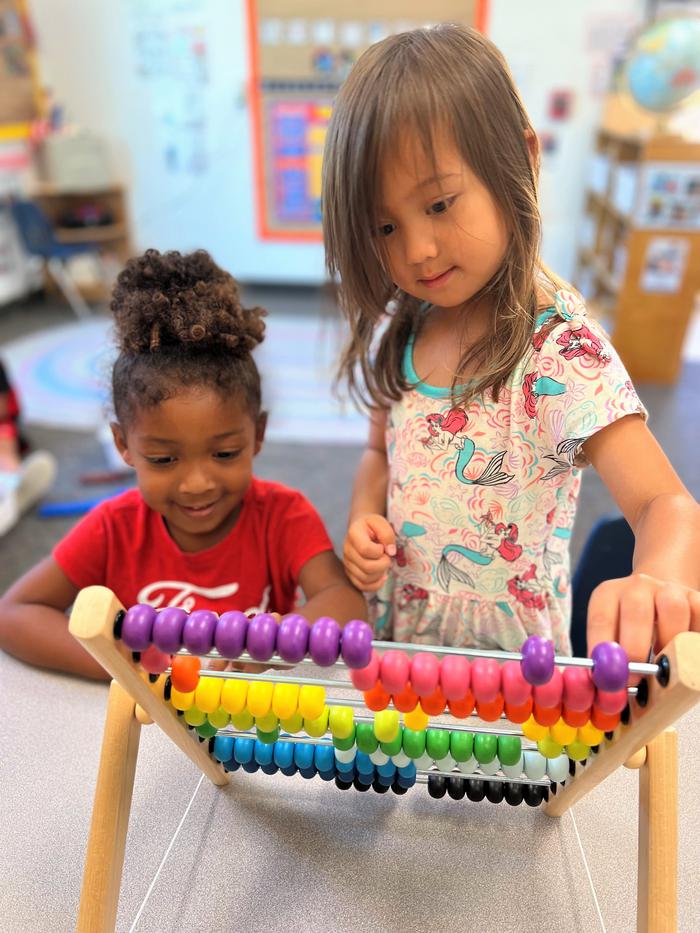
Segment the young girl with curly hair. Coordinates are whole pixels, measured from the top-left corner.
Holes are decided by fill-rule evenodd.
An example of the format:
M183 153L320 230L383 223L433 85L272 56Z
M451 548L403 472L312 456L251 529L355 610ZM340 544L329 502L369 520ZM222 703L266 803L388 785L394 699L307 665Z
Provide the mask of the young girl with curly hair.
M252 351L264 338L263 310L241 306L238 284L203 251L185 255L150 250L129 262L117 280L111 303L119 352L112 373L115 443L125 462L135 470L138 487L102 503L78 523L47 557L13 585L0 602L0 646L13 655L38 665L97 678L107 675L68 633L66 611L81 588L98 583L112 589L125 606L144 602L154 606L287 613L293 608L298 585L307 599L302 612L311 620L328 614L343 622L366 613L364 598L349 584L319 515L300 492L254 477L253 462L263 443L266 415L261 406L261 381Z

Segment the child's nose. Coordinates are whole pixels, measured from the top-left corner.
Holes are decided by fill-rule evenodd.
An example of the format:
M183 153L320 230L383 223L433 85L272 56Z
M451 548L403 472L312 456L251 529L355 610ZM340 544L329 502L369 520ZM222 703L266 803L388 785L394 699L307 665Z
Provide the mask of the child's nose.
M180 481L180 492L191 496L200 495L213 489L215 485L213 478L208 471L199 465L193 465L182 474Z
M419 265L436 258L438 252L432 224L428 223L407 232L404 243L405 257L407 263L411 265Z

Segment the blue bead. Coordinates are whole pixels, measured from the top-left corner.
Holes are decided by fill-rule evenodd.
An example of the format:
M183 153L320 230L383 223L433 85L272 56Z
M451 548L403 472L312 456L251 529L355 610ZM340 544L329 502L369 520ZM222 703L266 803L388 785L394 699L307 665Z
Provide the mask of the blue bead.
M398 775L403 778L413 779L413 783L415 783L416 773L416 767L414 762L410 762L405 766L398 768Z
M355 758L355 763L358 774L365 774L369 775L374 774L374 769L375 767L368 754L358 751Z
M259 769L260 766L254 760L250 760L252 761L245 762L242 766L245 771L249 773L256 773Z
M300 770L305 769L313 768L314 756L314 748L313 744L307 744L297 743L294 748L294 762Z
M291 765L284 767L280 767L280 772L286 776L290 777L294 776L297 772L296 766L292 763Z
M276 741L273 746L273 759L275 763L280 769L284 769L294 765L294 744L288 741Z
M375 778L375 781L382 786L391 787L394 779L393 776L389 776L377 774Z
M390 760L382 765L376 766L376 771L379 776L393 778L396 774L397 768L395 764Z
M335 764L336 771L340 774L353 774L355 771L355 764L354 760L349 762L342 762L336 759Z
M277 773L279 769L273 762L261 765L261 769L264 773L269 775L273 775Z
M331 771L325 770L327 771L322 771L318 770L318 775L322 780L327 781L334 781L335 777L335 770Z
M229 760L233 757L234 743L234 738L231 736L216 736L214 743L213 752L214 757L221 762L225 762Z
M233 759L231 759L224 763L224 767L226 772L235 772L241 767L239 763Z
M403 777L398 774L395 780L400 786L408 789L414 786L416 782L415 774L411 780L411 778Z
M264 743L256 739L255 744L254 753L255 761L260 765L266 765L271 763L273 759L274 747L274 743Z
M312 766L307 768L300 768L299 773L303 778L308 779L312 779L317 775L317 771L315 767Z
M234 745L234 759L243 765L254 760L254 749L255 743L252 738L236 738Z
M357 782L362 784L366 786L371 786L374 776L363 773L358 772L355 778Z
M314 763L318 771L329 772L335 773L335 756L333 746L316 745L315 749L314 758Z

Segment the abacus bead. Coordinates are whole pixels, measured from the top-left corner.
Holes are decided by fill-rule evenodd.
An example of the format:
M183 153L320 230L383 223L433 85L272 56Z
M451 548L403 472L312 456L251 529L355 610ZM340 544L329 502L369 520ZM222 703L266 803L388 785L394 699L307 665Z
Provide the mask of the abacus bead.
M474 744L473 746L474 756L481 765L490 762L495 758L497 751L497 736L481 733L477 733L474 737Z
M235 729L239 731L248 731L254 726L254 717L245 709L235 714L231 714L231 722Z
M260 767L254 759L246 763L241 766L246 773L256 773Z
M311 743L299 743L294 745L294 764L301 770L313 767L314 747Z
M563 678L561 672L558 668L554 668L552 675L548 682L544 684L534 686L533 691L533 697L535 706L546 708L551 708L561 706L562 702L563 688Z
M597 689L595 697L595 705L603 712L609 714L621 713L628 701L628 695L626 687L614 692L609 692Z
M224 767L226 772L233 772L237 771L240 767L239 763L234 760L236 759L232 758L225 762Z
M589 722L578 730L577 738L580 742L589 746L599 745L603 741L604 735L604 731L597 728L596 726ZM570 740L575 742L575 738Z
M315 664L322 667L328 667L334 664L338 659L340 652L341 629L337 621L329 617L321 617L314 622L311 628L309 638L309 653Z
M257 661L266 661L270 659L275 650L278 627L275 617L269 613L262 613L255 616L249 623L246 638L246 647L251 657Z
M296 684L276 683L274 687L271 706L272 710L279 719L286 719L292 716L297 710L300 687Z
M221 694L221 706L231 715L237 714L245 709L249 684L247 681L239 680L227 679L224 683Z
M372 643L373 633L371 628L366 622L359 620L352 620L343 627L341 638L341 654L345 663L349 668L356 669L364 668L369 664L372 653Z
M572 710L565 706L562 708L562 718L567 725L577 728L586 723L591 717L591 710L588 709L580 711Z
M249 684L247 696L247 706L249 711L256 719L264 716L270 712L274 688L274 684L270 682L257 681L253 681Z
M483 658L476 658L471 664L471 690L476 702L489 703L494 701L500 692L501 684L501 671L499 663L495 659Z
M144 651L151 643L153 627L157 613L154 607L146 604L138 604L129 608L124 617L122 625L121 638L125 645L132 651Z
M354 723L351 732L347 737L341 738L337 736L333 736L333 744L336 749L346 751L355 749L355 741L356 729Z
M485 791L486 798L492 803L499 803L503 801L505 794L504 781L499 781L489 780L485 782L486 786Z
M347 738L354 733L354 712L352 707L338 706L331 706L329 714L329 728L331 733L334 738Z
M497 753L500 763L505 766L513 765L520 761L522 753L521 742L520 737L515 735L511 736L500 735L497 741Z
M375 769L373 764L366 753L361 752L358 748L355 760L355 764L358 774L373 776Z
M328 718L329 714L328 707L324 707L320 715L312 719L304 719L304 728L308 735L314 738L319 738L324 735L328 727Z
M428 775L428 794L434 799L440 799L445 796L447 789L447 779L444 775L434 774Z
M336 774L335 779L335 784L337 788L342 790L346 790L350 789L353 785L352 781L346 781L342 779Z
M171 664L171 656L161 651L153 644L152 644L142 652L140 662L143 669L150 674L159 674L166 670Z
M277 766L274 765L274 763L267 763L269 764L262 765L261 769L265 774L272 775L276 774L279 770ZM335 777L335 773L331 776L331 780Z
M463 799L466 793L465 780L455 775L453 775L448 778L447 787L447 792L451 799L455 800L459 800Z
M209 722L218 729L223 729L230 723L230 716L223 707L219 706L215 711L209 713L208 716Z
M317 769L312 765L306 768L299 768L298 772L303 779L310 780L317 776Z
M288 767L294 763L294 747L293 743L285 741L277 741L273 747L273 758L274 762L281 770Z
M298 734L303 728L304 720L301 714L297 711L292 716L279 721L281 728L286 732L290 734Z
M351 749L342 750L334 747L334 756L337 761L345 764L354 763L357 751L354 745Z
M458 700L464 698L469 691L471 674L469 661L461 655L445 655L440 662L440 687L446 700Z
M392 760L396 767L403 767L411 761L408 755L402 750L392 756Z
M244 651L249 620L241 611L227 611L222 614L218 621L214 635L214 644L220 656L227 659L235 659Z
M629 663L627 654L622 646L615 642L597 644L591 653L591 658L594 662L593 671L593 681L598 689L612 693L623 689L627 684L629 673Z
M183 609L174 607L167 607L157 612L153 625L152 640L156 647L168 654L176 654L182 646L182 631L188 615Z
M376 777L373 781L371 786L374 791L381 794L387 793L390 789L392 783L385 783L380 777Z
M473 737L472 733L459 731L454 730L450 734L450 751L451 755L458 764L467 761L471 758L473 750Z
M415 731L421 731L426 729L429 722L429 715L423 711L422 707L419 704L414 710L404 715L404 723L406 727Z
M477 760L472 756L464 762L457 762L457 767L460 772L464 774L472 774L476 772L479 766Z
M501 688L504 698L505 703L517 707L525 704L532 694L532 686L524 677L519 662L511 660L504 663L501 669Z
M297 664L306 657L309 641L310 625L306 618L298 614L288 614L279 622L276 647L281 658L288 663Z
M310 684L304 684L300 690L298 704L298 713L305 719L312 720L318 718L321 714L325 705L325 690L322 686Z
M577 729L569 724L562 718L550 727L550 734L553 740L561 745L567 745L575 740L577 735Z
M411 663L411 686L415 693L420 697L429 696L434 693L438 685L440 669L438 658L432 654L420 652L413 656Z
M522 724L522 733L528 738L533 741L538 741L549 735L549 727L540 724L532 716Z
M423 771L430 770L435 762L431 755L425 750L422 755L417 758L412 760L414 767ZM408 761L407 765L401 766L404 768L410 765L412 761Z
M293 762L291 765L285 768L280 768L280 773L285 775L285 776L289 777L293 776L297 774L297 770L296 766Z
M558 743L548 736L538 742L538 750L546 759L551 759L559 757L562 753L562 746Z
M218 709L220 705L223 682L217 678L212 678L204 676L200 679L195 691L195 705L205 713L211 713Z
M533 702L532 697L529 697L524 704L517 706L506 702L504 706L504 711L507 719L511 722L516 724L520 724L528 720L532 714L533 706Z
M466 779L466 794L469 800L473 802L480 802L484 800L486 792L485 783L484 781L477 779Z
M588 756L590 752L590 747L577 740L566 747L566 751L569 758L575 761L585 760Z
M610 714L606 713L598 707L594 705L591 714L590 720L594 726L604 732L614 731L620 723L620 713ZM585 723L580 724L584 725Z
M279 718L270 710L269 712L261 716L255 716L255 725L258 730L268 733L279 728Z
M395 736L391 742L380 741L380 746L383 752L391 757L392 757L400 753L402 748L403 732L403 726L399 725Z
M378 741L384 743L389 743L395 740L399 732L399 714L397 710L386 710L377 712L374 718L374 733Z
M195 690L199 681L199 677L201 666L201 661L197 657L179 656L173 657L171 679L172 685L181 692L186 693Z
M380 678L383 688L393 694L400 693L409 683L411 663L408 657L404 651L394 650L389 650L381 657Z
M448 755L450 744L450 734L448 730L444 729L428 729L426 735L426 752L436 762L444 758Z
M452 772L456 766L455 759L449 754L435 762L439 770L445 772Z
M274 748L274 743L268 744L256 739L254 749L254 759L261 766L268 765L273 762Z
M392 784L391 789L393 793L400 796L405 794L407 792L408 788L400 784L396 778Z
M446 705L446 700L441 690L438 686L433 693L420 699L420 705L424 713L430 716L439 716L444 712Z
M236 738L234 744L234 758L239 764L243 765L254 760L255 741L251 738Z
M500 763L497 757L495 757L490 761L479 764L479 768L482 773L489 775L495 775L500 769Z
M364 702L368 709L376 712L386 709L391 699L391 695L383 688L380 682L377 682L372 689L364 693Z
M561 755L554 758L548 759L546 765L547 776L555 783L559 783L567 780L569 776L569 758L565 755Z
M418 696L412 688L409 682L400 693L393 693L392 698L394 707L399 711L405 713L413 711L418 704L419 700Z
M374 732L374 728L372 723L362 722L358 722L356 726L356 743L359 751L369 754L378 748L378 742Z
M319 745L315 747L314 756L314 764L319 772L335 771L335 758L333 748L330 746Z
M562 713L562 706L548 707L541 707L535 702L533 706L533 715L536 721L541 725L546 726L550 726L557 722L561 717Z
M504 794L506 802L513 807L522 804L524 797L524 785L520 783L514 783L504 782Z
M539 636L531 635L522 646L522 654L521 667L524 678L533 686L546 683L551 677L554 669L554 648L551 642Z
M504 710L504 700L502 695L498 694L496 698L490 702L476 702L476 713L479 718L486 722L493 722L499 719Z
M474 706L474 698L472 693L470 690L464 699L458 700L448 700L448 707L451 714L456 718L467 718L473 710Z
M540 785L525 784L524 787L524 802L531 807L537 807L543 802L545 788Z
M363 692L371 690L378 681L380 672L380 657L376 650L372 650L371 657L367 665L359 669L352 669L350 672L350 678L352 683L355 688Z
M505 776L514 779L519 779L524 772L524 759L522 753L517 761L511 765L502 764L502 769Z
M192 654L201 656L210 652L213 645L214 635L218 620L217 614L209 610L204 609L191 612L183 628L182 634L183 646Z
M425 730L415 731L409 728L404 728L403 735L403 751L412 759L417 759L425 752L426 734Z
M524 766L524 770L527 777L531 780L541 780L545 775L547 768L547 761L539 752L532 750L526 750L523 754Z
M172 685L170 693L170 702L173 707L178 710L185 711L194 705L195 691L182 692Z
M369 757L373 764L377 767L385 765L390 762L389 756L384 753L378 746L374 751L369 753Z
M595 691L590 669L579 667L567 667L563 674L563 705L567 708L574 711L582 711L590 709L593 702Z
M213 756L222 762L226 762L233 756L234 738L230 736L217 736L214 741Z

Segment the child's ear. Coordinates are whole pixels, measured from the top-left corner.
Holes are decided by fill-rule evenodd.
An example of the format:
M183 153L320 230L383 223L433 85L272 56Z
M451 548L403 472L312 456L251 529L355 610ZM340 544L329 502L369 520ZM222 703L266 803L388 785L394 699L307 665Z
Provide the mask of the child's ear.
M262 447L267 426L268 414L266 411L261 411L256 421L255 446L254 451L254 455L257 455L260 451Z
M540 153L540 146L538 137L534 130L528 128L525 132L525 138L529 153L532 166L536 169L539 165Z
M125 434L121 426L118 422L111 422L110 425L114 442L117 449L123 460L128 466L133 467L134 465L130 454L128 448Z

